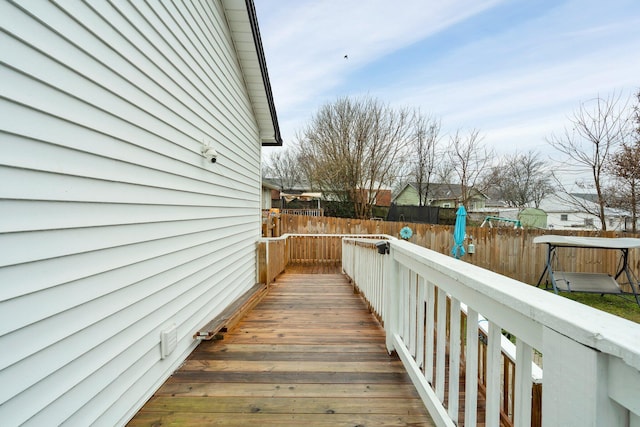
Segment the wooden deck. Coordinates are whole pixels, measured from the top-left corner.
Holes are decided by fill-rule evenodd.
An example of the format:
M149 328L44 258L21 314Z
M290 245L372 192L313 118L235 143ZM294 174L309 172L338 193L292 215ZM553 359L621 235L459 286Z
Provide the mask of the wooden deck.
M163 426L167 425L196 426L216 425L225 426L429 426L433 424L399 359L386 353L384 332L365 304L335 265L299 266L291 266L272 286L268 295L234 328L227 333L222 341L203 341L183 365L156 393L128 425L133 426Z

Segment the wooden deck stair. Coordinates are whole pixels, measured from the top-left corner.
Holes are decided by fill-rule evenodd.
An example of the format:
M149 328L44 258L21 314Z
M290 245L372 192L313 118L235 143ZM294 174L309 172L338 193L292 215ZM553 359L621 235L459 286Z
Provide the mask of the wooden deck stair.
M129 424L130 426L169 425L194 426L216 425L227 426L431 426L432 422L398 358L386 354L384 331L366 307L365 303L341 274L321 274L317 267L289 269L271 287L268 295L235 327L228 331L223 340L202 342L186 362L156 393ZM321 271L326 272L336 268L324 266Z

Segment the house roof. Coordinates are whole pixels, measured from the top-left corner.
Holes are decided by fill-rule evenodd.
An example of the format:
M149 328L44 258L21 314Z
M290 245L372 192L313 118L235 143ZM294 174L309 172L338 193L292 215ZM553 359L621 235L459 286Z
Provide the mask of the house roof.
M282 141L265 58L254 4L253 0L222 0L225 15L229 25L242 72L259 129L262 146L282 146Z
M263 184L268 184L272 186L276 189L284 191L288 193L298 193L311 192L312 188L307 181L303 179L294 183L290 188L283 188L281 184L281 180L277 178L269 177L263 177L262 180Z
M262 187L266 189L279 191L280 189L278 186L271 182L266 180L263 177L262 182Z
M591 212L596 212L598 208L597 204L591 201L575 195L567 196L560 196L556 194L552 194L545 197L540 201L539 208L548 213L574 213L585 212L585 209L580 206L576 202L572 202L571 198L578 200L578 198L581 205L588 207ZM605 216L620 217L626 217L631 215L627 211L620 209L605 207Z

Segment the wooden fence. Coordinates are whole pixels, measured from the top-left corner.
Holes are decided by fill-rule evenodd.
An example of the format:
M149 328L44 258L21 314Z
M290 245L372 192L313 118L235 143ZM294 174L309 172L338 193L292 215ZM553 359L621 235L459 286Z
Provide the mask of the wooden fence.
M462 260L529 284L536 284L545 267L547 246L543 244L533 244L533 238L545 234L597 237L640 237L629 233L576 230L563 231L559 230L515 229L504 227L486 228L468 227L466 245L472 241L475 246L475 254L465 254ZM412 229L413 235L408 241L444 254L449 254L453 245L453 226L348 219L328 217L314 217L282 214L280 218L279 227L274 234L281 235L286 233L299 234L384 234L399 237L399 230L406 225ZM617 271L620 251L612 250L569 248L560 248L557 252L557 261L561 270L612 274ZM640 277L640 250L632 249L629 253L629 267ZM331 256L341 257L341 253L337 252ZM338 244L335 251L342 251Z

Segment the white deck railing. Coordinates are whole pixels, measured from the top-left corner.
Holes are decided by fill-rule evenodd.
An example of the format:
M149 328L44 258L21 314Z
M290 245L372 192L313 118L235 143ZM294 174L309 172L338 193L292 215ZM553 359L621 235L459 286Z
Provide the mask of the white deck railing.
M623 426L640 427L640 325L594 309L542 290L404 241L389 239L389 255L379 255L374 244L360 239L343 239L343 269L365 296L384 324L388 350L397 352L437 425L451 426L458 425L460 361L465 360L464 426L476 426L477 387L479 375L485 386L487 426L499 426L504 412L504 361L501 347L502 331L507 331L516 337L515 352L515 374L508 387L513 387L513 425L531 427L532 385L540 375L532 363L533 349L542 352L544 359L544 390L541 407L542 426ZM486 333L480 336L487 346L479 345L478 319L486 319ZM450 361L448 369L445 362L448 355ZM463 316L461 306L468 312Z
M283 214L297 215L308 216L313 216L320 217L324 216L324 209L320 208L321 209L282 209L281 212Z

